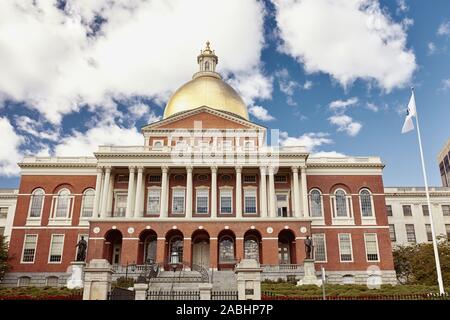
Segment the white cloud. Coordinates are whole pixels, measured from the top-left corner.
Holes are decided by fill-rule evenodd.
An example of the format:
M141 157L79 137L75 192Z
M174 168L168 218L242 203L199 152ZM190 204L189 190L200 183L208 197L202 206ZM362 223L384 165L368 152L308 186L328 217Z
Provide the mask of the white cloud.
M433 55L436 51L436 47L434 43L433 42L429 42L427 46L428 50L428 54L431 55Z
M308 80L308 81L305 82L303 86L304 91L305 90L308 90L312 88L313 86L313 82Z
M416 67L415 56L413 52L406 47L407 34L403 25L394 22L380 6L377 0L338 0L334 1L324 0L272 0L276 7L276 19L279 30L279 36L283 41L279 48L283 52L292 56L304 65L305 70L309 73L320 72L328 73L342 85L346 87L358 78L376 82L378 86L388 91L408 84Z
M108 0L68 0L64 12L56 8L56 1L40 0L31 1L11 0L0 2L0 95L2 100L8 99L24 103L30 108L36 109L53 123L58 124L66 114L79 111L82 106L88 104L91 110L100 108L115 112L115 99L125 100L132 97L144 97L161 102L168 98L169 93L188 80L196 70L196 56L206 40L210 40L219 57L219 71L225 74L235 74L242 91L247 94L250 90L244 80L251 81L259 77L261 81L254 84L264 86L249 95L252 100L260 95L267 96L267 85L262 78L260 56L264 41L263 25L264 19L264 5L261 1L219 0L155 0L151 1L131 0L126 1ZM106 21L99 27L94 25L99 14Z
M1 134L0 145L0 176L11 176L19 174L19 168L16 164L23 158L19 149L24 141L24 139L16 133L14 129L9 120L5 117L0 117L0 130Z
M148 121L147 119L148 124L159 121L163 118L162 117L157 115L152 111L151 111L149 116Z
M326 144L332 144L333 140L330 138L328 133L319 132L317 133L306 133L298 137L289 136L287 132L280 132L280 144L283 146L303 146L310 152L314 151L319 147Z
M128 110L134 118L139 119L150 112L150 107L147 105L143 103L138 103L128 107Z
M373 103L368 102L366 105L366 108L374 112L378 112L380 108L375 104Z
M355 136L359 133L362 128L362 124L358 122L352 121L354 120L350 117L346 115L334 115L327 119L331 122L330 123L337 126L339 132L345 132L350 136Z
M445 22L441 23L438 29L437 34L441 36L449 36L450 34L450 22Z
M446 79L442 80L442 89L445 90L450 90L450 78L448 79Z
M280 91L284 93L287 97L286 101L288 105L292 106L296 106L297 102L294 101L293 96L295 92L295 90L302 88L302 86L297 82L293 80L292 79L287 69L283 68L284 69L277 70L274 74L276 79L277 79Z
M269 114L268 110L261 106L250 106L248 110L251 115L262 121L271 121L276 119L271 115Z
M245 103L249 106L251 106L255 103L256 99L265 100L272 98L272 78L266 76L259 70L250 70L249 72L237 73L234 77L227 79L227 82L239 92Z
M54 141L58 141L59 137L59 129L51 130L45 130L43 126L43 122L32 119L27 116L18 116L15 121L17 130L18 130L33 136L45 140Z
M409 10L409 6L407 5L405 0L397 0L397 6L398 6L397 10L397 14L401 13L402 12L407 12Z
M330 103L329 106L330 110L334 110L336 111L341 110L345 110L347 107L356 105L358 103L359 99L357 97L353 97L346 100L337 100Z
M120 126L114 123L99 123L96 127L92 127L83 133L75 131L70 135L62 138L60 143L55 147L55 154L58 156L93 156L93 152L97 151L99 145L144 145L144 139L142 135L135 127L129 128L120 127Z

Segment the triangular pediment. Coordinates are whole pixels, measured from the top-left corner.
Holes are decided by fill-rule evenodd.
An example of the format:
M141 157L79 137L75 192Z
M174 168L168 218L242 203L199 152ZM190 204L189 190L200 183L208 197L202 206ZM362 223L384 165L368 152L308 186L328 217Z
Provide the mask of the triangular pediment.
M170 117L143 127L142 131L161 129L165 130L176 129L191 129L198 128L198 122L201 122L202 129L217 129L222 130L226 129L245 130L251 129L255 130L265 130L265 127L261 126L231 113L213 109L205 106L179 113Z

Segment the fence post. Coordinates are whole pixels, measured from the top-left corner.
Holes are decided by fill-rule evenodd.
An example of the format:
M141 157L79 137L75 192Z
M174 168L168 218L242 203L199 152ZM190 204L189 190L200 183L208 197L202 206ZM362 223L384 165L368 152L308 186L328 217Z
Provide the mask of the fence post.
M238 300L261 300L261 277L262 269L257 261L253 259L242 259L240 263L236 266L235 271L237 275L238 295Z
M108 294L111 289L112 275L114 272L111 266L107 260L103 259L94 259L85 267L84 278L84 283L83 300L108 300Z
M135 300L146 300L147 298L147 296L148 284L144 283L135 283L134 286L135 296Z
M209 283L201 283L199 284L200 300L211 300L212 290L213 285Z

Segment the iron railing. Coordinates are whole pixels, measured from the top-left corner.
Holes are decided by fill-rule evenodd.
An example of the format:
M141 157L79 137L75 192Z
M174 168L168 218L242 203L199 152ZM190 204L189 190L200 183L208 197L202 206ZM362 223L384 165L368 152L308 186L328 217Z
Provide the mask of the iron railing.
M211 300L237 300L238 298L238 292L236 291L212 291L211 294Z
M200 292L198 291L173 291L175 290L165 291L161 290L157 291L150 291L150 289L147 293L147 299L150 300L200 300Z

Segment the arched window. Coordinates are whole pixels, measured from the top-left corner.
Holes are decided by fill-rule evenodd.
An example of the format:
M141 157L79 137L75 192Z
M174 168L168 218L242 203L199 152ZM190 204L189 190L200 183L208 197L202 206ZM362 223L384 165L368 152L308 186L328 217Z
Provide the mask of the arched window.
M323 214L322 209L322 196L321 192L317 189L314 189L310 191L310 204L311 216L314 217L322 217Z
M169 252L169 256L168 258L170 263L172 261L171 258L174 254L175 253L178 257L178 262L181 263L183 262L183 239L181 236L177 235L175 236L174 236L170 239L169 244L170 251Z
M259 261L259 242L256 236L252 235L247 237L246 236L244 243L244 253L245 259L254 259L258 261Z
M30 286L31 280L31 278L27 276L23 276L18 278L18 286L21 287L26 287Z
M205 71L209 71L210 69L210 65L208 61L206 61L205 64Z
M369 190L365 189L361 190L359 195L360 197L360 201L362 217L371 217L373 216L372 203L372 196Z
M146 238L144 245L145 249L144 254L144 259L145 263L152 263L156 262L157 239L155 235L153 235L151 235Z
M340 189L335 192L336 210L336 216L339 217L346 217L348 216L347 203L347 197L345 191L341 189Z
M67 189L64 189L60 190L57 197L56 206L55 217L58 218L64 218L68 217L69 213L70 201L70 191Z
M29 217L33 218L37 218L41 217L42 210L45 192L44 194L44 190L39 188L33 191L31 197L31 203L30 208Z
M228 236L224 236L220 239L219 248L219 263L225 264L228 263L234 263L234 241L232 237Z
M94 189L88 189L83 193L82 206L82 212L81 216L84 217L92 217L93 213L94 205L94 201L95 193Z

